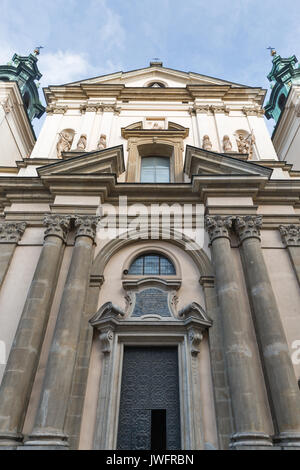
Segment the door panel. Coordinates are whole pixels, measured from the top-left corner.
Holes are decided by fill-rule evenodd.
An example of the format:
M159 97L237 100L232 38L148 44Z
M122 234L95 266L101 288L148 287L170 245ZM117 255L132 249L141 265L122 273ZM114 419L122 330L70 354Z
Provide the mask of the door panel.
M124 353L121 393L118 438L117 448L121 450L151 450L151 429L155 432L162 432L161 429L152 429L151 410L166 410L166 448L171 450L180 449L180 422L179 399L178 370L178 351L176 347L125 347Z

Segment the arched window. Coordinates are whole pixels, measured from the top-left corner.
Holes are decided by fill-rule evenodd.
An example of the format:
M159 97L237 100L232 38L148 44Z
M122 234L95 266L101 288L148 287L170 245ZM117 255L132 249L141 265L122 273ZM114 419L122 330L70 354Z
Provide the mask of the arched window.
M128 274L137 275L175 275L176 273L175 268L173 264L169 259L162 255L154 253L151 253L140 256L134 260L129 269Z
M170 183L170 160L168 157L148 156L142 158L141 165L141 180L140 178L141 183Z
M285 105L286 101L286 96L282 93L279 98L278 103L278 105L281 111L282 111Z

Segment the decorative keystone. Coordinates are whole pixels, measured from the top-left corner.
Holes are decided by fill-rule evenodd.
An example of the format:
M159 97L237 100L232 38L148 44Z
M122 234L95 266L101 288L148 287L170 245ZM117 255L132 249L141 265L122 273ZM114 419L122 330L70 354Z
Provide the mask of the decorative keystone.
M0 225L0 243L18 243L25 230L26 226L25 222L18 223L12 222L1 222Z
M300 225L290 224L292 225L283 225L279 226L279 229L282 239L283 242L286 247L291 246L300 246Z
M262 216L257 216L247 215L245 216L237 216L235 220L234 227L241 243L248 238L256 238L260 241L260 229L262 225Z
M205 217L205 228L209 235L211 244L217 238L229 238L229 230L232 226L233 216L219 216L221 215L209 216L209 215Z
M56 236L60 238L65 242L70 228L70 224L71 216L67 215L68 216L62 215L46 214L44 218L44 224L46 227L44 238L51 236Z

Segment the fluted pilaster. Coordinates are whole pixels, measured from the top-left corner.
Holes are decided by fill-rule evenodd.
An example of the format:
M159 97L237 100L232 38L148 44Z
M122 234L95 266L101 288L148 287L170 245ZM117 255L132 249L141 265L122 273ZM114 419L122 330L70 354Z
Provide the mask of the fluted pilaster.
M279 230L284 244L287 248L299 285L300 287L300 225L291 224L289 225L283 225L279 226Z

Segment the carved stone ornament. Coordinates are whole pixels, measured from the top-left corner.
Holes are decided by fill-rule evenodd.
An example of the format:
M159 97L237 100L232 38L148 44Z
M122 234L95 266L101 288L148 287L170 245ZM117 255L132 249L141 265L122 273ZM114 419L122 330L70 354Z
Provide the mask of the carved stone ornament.
M96 235L96 231L97 225L98 224L100 220L100 216L76 216L74 219L74 223L76 230L75 238L79 237L80 236L86 236L92 238L92 240L94 240Z
M56 148L57 150L57 156L58 158L62 158L62 153L70 150L73 141L74 135L74 131L72 130L64 130L59 133L59 137Z
M224 135L223 140L223 150L226 154L226 152L231 152L232 150L232 144L228 135Z
M190 342L191 354L192 356L196 356L199 354L200 350L200 345L203 338L203 335L201 330L193 327L189 331L188 336L189 344Z
M46 229L44 234L44 238L51 236L56 236L60 238L65 242L69 231L70 225L71 215L64 215L46 214L43 222Z
M230 238L228 230L232 227L233 216L219 216L221 215L209 216L209 215L205 217L205 228L209 235L211 244L216 238Z
M207 315L203 308L196 302L192 302L178 312L179 317L182 317L186 319L192 318L196 319L201 322L202 327L208 327L212 326L212 321Z
M108 327L108 328L105 329L101 331L99 336L101 351L104 353L110 353L111 351L112 344L114 337L114 333L112 329Z
M253 147L255 143L255 137L252 131L246 138L242 133L238 133L236 140L239 153L243 154L247 154L249 155L249 159L251 160L253 156Z
M87 138L86 134L82 134L79 139L77 143L77 150L85 150L86 148L87 142Z
M262 216L257 216L247 215L245 216L237 216L235 220L234 227L237 234L241 242L249 238L256 238L260 240L260 229L262 225Z
M68 108L66 107L68 106L60 106L54 105L50 105L46 107L46 113L49 114L65 114Z
M102 150L106 148L107 147L106 136L105 134L101 134L97 147L97 150Z
M202 144L202 148L205 150L209 150L208 151L212 150L212 144L208 135L204 135L203 138Z
M18 223L12 222L0 222L0 243L18 243L25 230L26 226L25 222Z
M279 230L282 238L282 240L285 246L300 246L300 225L290 224L292 225L283 225L279 226Z

